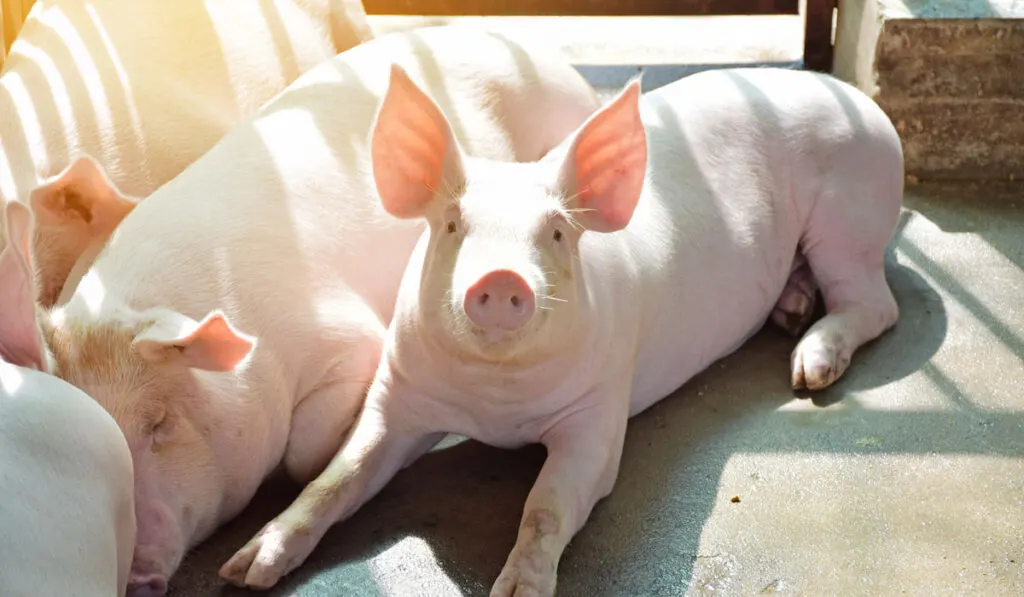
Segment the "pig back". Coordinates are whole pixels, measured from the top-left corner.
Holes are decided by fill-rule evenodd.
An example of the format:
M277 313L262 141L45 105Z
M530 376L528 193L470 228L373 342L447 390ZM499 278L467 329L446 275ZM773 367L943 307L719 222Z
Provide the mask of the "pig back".
M877 154L876 173L892 157L887 119L867 97L849 92L844 84L823 75L779 69L724 69L696 74L645 94L641 108L650 148L644 196L622 239L640 267L638 273L641 347L637 361L634 413L670 392L712 362L736 349L763 325L790 275L794 257L822 189L861 167L847 157L865 152Z
M0 195L5 200L24 200L40 180L57 174L80 152L96 157L119 188L129 195L147 196L207 150L235 124L250 115L304 71L370 37L361 4L356 0L277 0L270 2L222 0L38 0L10 52L0 81Z
M321 334L326 321L348 320L343 326L389 323L405 265L424 226L420 220L399 220L385 213L377 198L369 158L370 129L387 86L391 63L397 63L434 98L450 120L462 147L471 155L502 160L539 158L561 129L566 135L588 116L594 92L566 62L533 53L496 36L469 28L439 27L382 36L342 54L308 72L252 118L230 132L213 149L136 208L124 221L77 290L67 310L85 307L90 289L102 288L108 304L123 303L137 309L158 306L171 307L197 319L213 308L222 308L245 331L274 343L307 331ZM577 115L536 133L536 122L521 118L531 110Z
M0 362L0 479L4 479L0 504L0 594L13 596L74 594L89 597L116 595L126 582L135 540L132 463L128 446L113 418L90 397L51 375Z

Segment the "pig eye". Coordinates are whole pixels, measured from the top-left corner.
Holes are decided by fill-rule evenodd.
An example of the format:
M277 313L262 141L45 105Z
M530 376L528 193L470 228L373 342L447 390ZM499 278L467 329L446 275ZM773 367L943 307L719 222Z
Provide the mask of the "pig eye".
M158 420L150 424L147 428L147 434L153 436L159 434L165 430L166 426L166 414Z
M553 233L553 240L556 242L561 242L563 235L562 231L558 229L555 229Z
M450 220L447 224L447 231L449 234L453 234L457 231L457 226L455 222Z

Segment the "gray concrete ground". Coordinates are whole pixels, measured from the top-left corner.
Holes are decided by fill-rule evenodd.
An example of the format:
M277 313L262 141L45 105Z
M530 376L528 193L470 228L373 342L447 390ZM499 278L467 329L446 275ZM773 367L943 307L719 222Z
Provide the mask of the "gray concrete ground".
M902 311L897 327L856 354L852 368L836 386L808 398L788 390L788 358L795 341L770 325L743 347L631 422L617 487L571 544L560 565L560 596L702 595L1024 595L1024 257L1024 187L912 186L887 270ZM403 472L353 518L333 528L306 564L271 592L270 596L486 595L514 541L522 504L544 457L540 447L506 452L465 440L434 451ZM172 583L172 596L250 595L223 585L216 569L295 496L299 489L284 481L269 483L245 514L192 554Z

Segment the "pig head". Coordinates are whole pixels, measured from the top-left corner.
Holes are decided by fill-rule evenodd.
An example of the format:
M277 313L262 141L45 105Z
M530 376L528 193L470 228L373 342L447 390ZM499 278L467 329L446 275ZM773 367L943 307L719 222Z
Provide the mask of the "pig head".
M242 436L244 427L243 407L220 404L213 410L210 397L229 393L234 372L252 352L257 341L232 327L222 312L212 312L199 321L163 308L128 312L123 319L107 326L94 328L70 343L67 329L53 324L61 318L62 310L44 311L34 301L35 290L26 230L22 250L13 258L6 258L0 268L0 352L5 360L59 376L90 396L102 397L102 403L118 405L111 413L126 438L135 467L135 507L138 530L129 586L129 595L162 595L166 590L168 577L190 546L185 537L205 537L214 529L224 510L240 507L231 486L237 467L243 468L244 457L225 457L225 439ZM13 201L6 206L6 217L23 221L26 207ZM256 442L260 441L259 430L244 430Z

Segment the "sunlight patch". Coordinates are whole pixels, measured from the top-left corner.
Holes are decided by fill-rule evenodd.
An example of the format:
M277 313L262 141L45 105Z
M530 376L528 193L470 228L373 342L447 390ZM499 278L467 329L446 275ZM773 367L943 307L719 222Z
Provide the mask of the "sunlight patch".
M95 270L89 270L80 283L76 293L81 294L91 315L97 316L103 304L106 292L104 286Z
M21 123L33 162L40 167L47 167L48 162L47 157L40 150L44 147L41 126L33 101L21 76L15 72L7 72L0 80L0 87L8 92L15 107L17 120ZM18 190L15 186L9 164L4 157L4 169L0 180L5 197L16 200Z
M72 111L70 94L58 68L49 55L27 40L21 40L18 51L27 57L42 73L52 91L52 98L65 132L68 136L69 145L78 145L77 127L74 126L74 116Z
M115 143L113 127L113 118L100 74L76 28L61 10L55 9L50 11L44 11L40 13L39 20L54 30L59 38L67 44L69 52L76 64L88 93L97 122L97 129L102 138L102 147L113 147Z
M14 395L24 382L24 376L17 366L11 364L0 360L0 384L7 395Z
M85 4L85 9L96 30L111 61L113 68L122 87L125 97L125 104L135 137L142 151L146 149L144 144L145 140L142 129L141 120L138 113L135 100L127 74L113 44L94 7L90 4Z
M415 595L419 594L440 595L458 595L462 593L458 586L451 580L437 560L428 543L423 538L410 536L401 540L370 561L368 565L375 581L385 594L398 595Z

